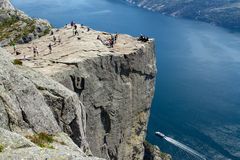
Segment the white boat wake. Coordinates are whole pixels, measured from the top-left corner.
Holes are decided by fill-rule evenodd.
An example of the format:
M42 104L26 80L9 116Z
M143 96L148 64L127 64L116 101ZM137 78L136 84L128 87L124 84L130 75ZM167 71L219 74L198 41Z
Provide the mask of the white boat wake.
M203 160L206 160L206 157L203 155L199 153L193 149L175 140L171 138L166 136L160 132L156 132L155 134L160 137L164 139L168 142L183 150L188 153L195 157L199 158Z

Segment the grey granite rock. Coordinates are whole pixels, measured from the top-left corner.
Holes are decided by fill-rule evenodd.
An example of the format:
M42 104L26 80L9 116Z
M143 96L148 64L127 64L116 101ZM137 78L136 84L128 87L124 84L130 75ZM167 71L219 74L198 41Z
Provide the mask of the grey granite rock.
M73 140L78 142L78 146L87 154L91 154L86 139L85 133L86 123L85 110L77 95L52 79L27 67L12 64L13 58L7 52L0 48L0 112L1 118L0 127L22 134L37 133L43 132L51 134L62 132L67 133Z
M55 160L101 160L98 158L94 157L90 157L81 151L78 147L67 135L63 133L59 133L54 136L54 141L51 145L51 148L42 148L36 145L26 138L16 133L11 132L4 129L0 128L0 145L4 146L3 147L3 151L0 154L0 159L4 159L9 160L7 159L16 160L25 160L29 159L34 160L44 160L48 159Z
M86 33L86 27L79 27L81 41L72 36L72 30L68 28L61 29L57 32L54 31L55 36L61 36L63 43L54 45L52 54L49 54L47 47L53 36L45 36L33 41L41 51L39 56L33 59L31 51L27 49L32 44L17 45L18 51L24 54L15 57L22 59L24 55L30 61L23 61L23 64L52 77L52 78L71 90L78 94L78 97L85 107L86 117L86 136L92 152L95 156L111 159L142 159L144 152L143 142L145 138L147 125L154 89L156 69L154 43L152 39L146 43L138 41L136 38L126 35L119 35L116 43L113 48L109 48L96 39L98 35L104 40L112 36L108 33L91 30ZM58 100L58 96L43 92L47 101L51 105L58 106L61 101ZM72 138L76 144L81 145L75 134ZM36 83L37 79L31 77L32 73L27 76ZM41 78L38 83L47 84ZM52 97L50 102L47 97ZM10 52L12 48L8 48Z
M9 0L0 0L0 9L13 10L15 9L12 4L11 4Z
M34 19L28 16L23 12L17 9L15 9L9 0L0 0L0 22L1 26L0 35L0 46L6 46L10 44L20 43L27 43L33 40L49 33L51 27L50 23L46 20L40 19Z

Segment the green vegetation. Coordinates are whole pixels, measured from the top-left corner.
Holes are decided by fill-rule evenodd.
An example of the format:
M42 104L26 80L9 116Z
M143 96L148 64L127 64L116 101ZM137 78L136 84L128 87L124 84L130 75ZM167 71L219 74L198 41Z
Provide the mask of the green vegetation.
M48 135L47 133L38 133L40 134L35 134L32 136L27 136L26 138L30 139L31 141L32 142L39 146L39 147L43 148L47 148L54 149L52 145L50 144L54 142L54 139L52 135Z
M10 17L6 18L0 22L0 41L7 40L5 39L10 39L10 45L13 44L18 43L22 38L26 37L31 33L36 33L36 20L22 16L21 13L17 12L10 12L3 10L0 9L0 13L3 14L10 15ZM41 36L45 35L49 33L51 27L46 28L43 32L38 35ZM43 22L41 25L45 25L47 26L49 24Z
M18 59L14 59L14 61L12 63L15 65L22 65L22 61Z
M19 21L21 21L20 23L23 24L25 24L25 27L21 28L19 27L19 23L17 23L16 24L11 26L14 30L18 31L13 40L12 39L13 43L17 43L18 41L19 40L24 37L28 36L29 34L34 32L35 28L35 20L27 19L22 19ZM7 38L6 36L5 38Z
M49 28L44 31L44 35L46 35L50 33L50 28Z
M0 145L0 153L3 152L4 148L4 147L1 143Z
M154 159L155 155L157 157L159 157L163 160L172 160L171 156L168 154L162 152L155 146L146 141L144 141L145 154L146 158L145 156L144 159L145 160L149 159L150 156L150 159Z

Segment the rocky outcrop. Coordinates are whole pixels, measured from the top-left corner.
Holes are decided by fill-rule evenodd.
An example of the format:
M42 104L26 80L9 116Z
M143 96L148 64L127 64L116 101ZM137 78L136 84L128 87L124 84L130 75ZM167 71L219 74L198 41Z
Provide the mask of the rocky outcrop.
M0 46L13 45L17 43L26 43L32 41L32 40L40 37L49 33L51 26L48 21L40 19L33 19L21 11L14 8L11 3L7 0L0 0Z
M91 157L89 157L79 149L77 145L74 143L72 141L67 135L63 133L59 133L54 136L54 141L55 142L51 143L51 148L42 148L33 143L28 139L16 133L11 132L7 130L0 128L0 144L3 148L1 153L0 154L0 159L8 159L21 160L25 159L40 160L52 159L53 160L60 160L58 159L67 160L71 159L74 160L100 160L99 158Z
M111 37L108 33L89 30L85 27L78 26L78 31L81 36L73 36L72 29L66 28L58 30L54 30L54 37L61 37L61 42L52 42L53 36L45 36L33 42L39 48L39 56L34 57L32 51L28 49L31 45L27 44L21 45L17 45L17 51L22 54L15 57L23 60L23 65L30 67L37 71L42 72L42 74L50 76L57 81L76 93L83 104L86 112L86 138L92 152L95 156L102 157L108 159L143 159L144 153L143 143L145 138L148 119L151 103L154 92L154 87L156 70L154 48L154 42L151 40L145 43L127 35L119 35L116 43L113 48L106 46L107 39ZM73 132L71 137L76 144L81 146L81 139L78 138L81 132L75 132L74 127L77 131L83 122L75 121L69 124L71 132ZM61 107L62 102L59 105L59 98L66 97L70 93L64 93L67 95L59 96L55 92L44 94L45 99L51 98L46 101L49 106L53 103ZM41 89L45 92L47 87L41 87L47 82L42 80L37 80L37 77L31 77L32 73L25 76ZM49 43L54 43L51 55L47 47ZM13 52L12 48L7 48L9 52ZM96 38L100 36L101 41ZM58 116L58 112L53 112ZM66 121L65 119L59 123ZM47 91L52 91L48 88Z
M146 141L144 143L145 152L144 153L144 160L172 160L171 156L168 154L161 152L159 148L158 147L158 146L153 145Z
M42 133L55 134L61 132L65 132L71 137L73 141L78 142L78 146L87 154L91 154L86 139L86 119L85 108L79 100L77 94L76 94L50 78L27 67L13 64L13 57L11 57L9 53L0 48L0 116L0 127L13 132L16 132L22 135L27 135L35 133Z
M15 9L12 4L11 4L9 0L0 0L0 9L9 10L14 10Z

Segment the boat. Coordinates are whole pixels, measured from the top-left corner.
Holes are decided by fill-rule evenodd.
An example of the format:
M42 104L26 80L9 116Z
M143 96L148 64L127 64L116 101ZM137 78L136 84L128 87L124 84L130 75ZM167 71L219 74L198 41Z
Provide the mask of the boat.
M155 135L160 136L158 137L165 138L166 137L163 133L159 132L155 132Z

